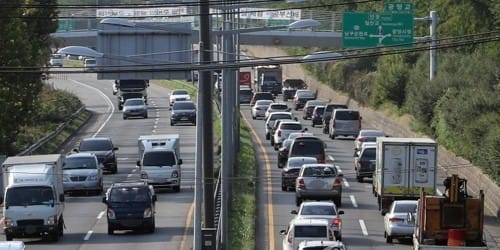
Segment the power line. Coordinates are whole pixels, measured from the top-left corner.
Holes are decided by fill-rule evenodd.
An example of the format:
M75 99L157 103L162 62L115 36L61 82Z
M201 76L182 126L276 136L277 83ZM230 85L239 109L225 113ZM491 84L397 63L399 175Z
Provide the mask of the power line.
M198 65L190 62L182 63L149 64L147 65L128 65L102 66L97 69L97 73L115 73L138 72L178 71L195 70L215 70L223 68L234 68L249 67L268 64L272 63L277 64L287 64L325 62L335 60L357 59L362 58L398 54L411 53L430 50L429 46L424 46L413 48L399 48L403 45L407 46L409 43L389 46L352 50L340 57L328 57L306 60L297 57L302 57L306 55L294 55L275 57L270 57L255 59L248 59L240 60L238 63L221 61L223 63ZM442 38L437 41L446 41L451 40L451 42L441 43L437 44L434 48L439 50L466 46L498 41L500 40L499 30L481 33L471 34L462 36ZM0 72L7 73L36 73L48 71L52 67L21 66L19 67L0 66ZM80 70L70 70L66 71L50 71L51 74L78 74L83 72ZM429 42L427 41L412 42L413 45L423 45ZM82 67L65 67L71 69L82 69Z

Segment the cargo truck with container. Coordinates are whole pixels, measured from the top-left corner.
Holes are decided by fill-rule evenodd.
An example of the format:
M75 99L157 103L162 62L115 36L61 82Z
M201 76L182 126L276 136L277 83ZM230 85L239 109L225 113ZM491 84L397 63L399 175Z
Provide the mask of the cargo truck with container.
M282 69L280 65L266 65L262 66L258 66L254 68L254 83L256 92L269 92L276 96L282 92Z
M138 137L138 153L139 159L136 163L140 170L140 178L156 188L169 188L176 192L180 192L181 178L181 169L182 159L180 159L180 139L178 134L160 134L156 135L146 135Z
M443 195L438 196L434 195L428 195L422 188L419 198L416 211L413 213L408 213L408 221L415 225L413 237L413 250L484 250L489 249L484 239L483 229L484 225L484 193L482 189L477 197L473 197L467 193L467 180L458 177L458 175L452 175L444 180L445 191Z
M7 242L15 238L42 238L57 241L63 236L64 220L63 216L64 206L63 174L62 169L64 160L64 156L59 154L50 154L46 155L14 156L8 158L3 162L2 166L4 197L3 204L3 228Z
M124 104L127 99L134 98L142 98L147 105L148 92L147 90L149 86L149 80L134 80L115 80L113 87L113 94L117 96L119 110L122 110Z
M372 190L377 199L379 210L388 209L391 204L394 200L406 200L411 199L415 200L419 198L420 189L424 188L425 192L432 195L436 193L437 158L438 146L434 140L427 138L410 138L378 137L376 144L376 161L375 170L373 174L373 183Z

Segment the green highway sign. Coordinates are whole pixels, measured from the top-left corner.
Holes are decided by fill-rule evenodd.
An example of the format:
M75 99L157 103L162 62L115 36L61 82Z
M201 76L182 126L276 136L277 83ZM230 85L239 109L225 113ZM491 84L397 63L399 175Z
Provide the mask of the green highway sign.
M343 29L342 34L343 48L363 48L389 46L409 47L413 47L414 31L413 21L414 19L412 14L371 13L364 13L362 12L352 13L347 12L343 14Z
M389 13L398 14L413 14L414 7L412 2L387 2L384 4L385 8L385 12Z

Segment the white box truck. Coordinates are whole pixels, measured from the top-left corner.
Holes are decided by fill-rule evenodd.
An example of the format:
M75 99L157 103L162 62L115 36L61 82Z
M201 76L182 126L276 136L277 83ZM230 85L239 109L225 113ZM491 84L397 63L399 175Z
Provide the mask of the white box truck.
M63 220L64 202L64 196L62 176L62 168L64 156L60 154L50 154L46 155L14 156L6 158L2 165L3 183L4 194L3 223L5 236L7 241L11 241L14 238L41 237L56 241L63 235L64 219Z
M138 140L138 147L139 159L136 163L140 170L141 179L146 181L155 188L171 188L176 192L180 192L181 178L181 169L182 159L180 159L180 139L178 134L161 134L157 135L150 135L140 136Z
M373 192L377 199L379 210L388 209L391 204L394 200L411 199L419 199L420 191L423 187L425 192L430 195L434 195L436 191L437 157L438 145L434 140L427 138L405 138L377 137L376 154L376 164L375 171L373 175Z

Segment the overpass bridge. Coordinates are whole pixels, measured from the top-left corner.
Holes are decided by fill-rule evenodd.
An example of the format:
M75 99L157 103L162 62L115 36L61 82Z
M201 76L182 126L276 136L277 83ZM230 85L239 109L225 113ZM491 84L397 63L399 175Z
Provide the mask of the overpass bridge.
M259 31L247 33L240 31L240 38L239 43L242 45L266 45L295 46L310 47L333 48L340 49L342 46L342 32L330 31L295 31L274 30L270 31ZM58 41L55 47L74 46L83 46L92 48L96 48L98 30L88 30L86 31L81 31L61 32L53 33L52 37ZM192 39L193 43L197 44L199 40L199 30L194 29L192 32Z

